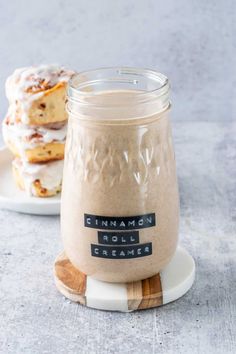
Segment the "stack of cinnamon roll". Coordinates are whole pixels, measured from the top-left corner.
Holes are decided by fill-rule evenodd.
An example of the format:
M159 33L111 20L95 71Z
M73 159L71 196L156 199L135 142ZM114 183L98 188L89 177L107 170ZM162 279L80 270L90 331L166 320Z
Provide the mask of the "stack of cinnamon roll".
M13 175L18 186L22 189L26 190L28 194L38 197L48 197L53 196L61 191L63 163L67 128L67 115L65 107L66 99L66 85L73 73L74 72L55 65L43 65L35 67L28 67L15 70L13 74L6 80L6 93L9 103L9 108L6 116L3 122L3 135L5 143L14 155L14 159L12 163Z

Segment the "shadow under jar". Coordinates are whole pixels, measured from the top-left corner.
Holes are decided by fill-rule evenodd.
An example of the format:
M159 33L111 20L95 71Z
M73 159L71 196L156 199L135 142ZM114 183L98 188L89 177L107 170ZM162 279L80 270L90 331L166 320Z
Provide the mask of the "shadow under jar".
M148 278L158 273L172 258L177 247L179 216L179 202L174 153L169 118L170 105L169 100L169 81L164 75L150 70L131 68L106 68L76 74L70 81L68 91L68 101L69 123L65 157L61 215L62 238L66 254L75 267L84 273L99 280L111 282L128 282Z

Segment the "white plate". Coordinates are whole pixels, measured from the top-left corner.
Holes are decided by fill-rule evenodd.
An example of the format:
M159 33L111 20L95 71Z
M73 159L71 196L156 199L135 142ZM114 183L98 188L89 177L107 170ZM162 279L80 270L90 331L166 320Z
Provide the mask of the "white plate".
M8 149L4 147L5 148L0 148L0 208L11 210L19 212L31 214L46 215L56 215L60 214L60 194L54 197L48 198L41 198L31 197L27 195L25 191L22 191L17 188L13 179L12 172L11 163L12 159L12 155Z

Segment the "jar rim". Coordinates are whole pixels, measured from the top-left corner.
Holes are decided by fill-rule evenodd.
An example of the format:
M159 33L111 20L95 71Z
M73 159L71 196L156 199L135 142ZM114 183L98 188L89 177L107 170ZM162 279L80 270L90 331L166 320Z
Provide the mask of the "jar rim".
M146 102L155 97L156 100L159 97L168 93L170 87L169 80L165 75L157 71L150 69L134 67L103 67L96 69L88 70L77 73L74 74L69 81L68 84L67 94L69 98L76 102L86 104L86 98L94 97L99 93L94 90L88 90L89 85L94 85L98 84L102 82L123 83L130 84L135 90L140 77L142 77L148 80L152 81L153 86L151 89L137 90L136 95L137 101L142 102ZM106 78L102 74L106 73L114 74L110 78ZM90 80L88 79L91 75L96 77L97 74L97 79ZM117 78L113 77L116 73ZM132 76L127 79L126 76Z

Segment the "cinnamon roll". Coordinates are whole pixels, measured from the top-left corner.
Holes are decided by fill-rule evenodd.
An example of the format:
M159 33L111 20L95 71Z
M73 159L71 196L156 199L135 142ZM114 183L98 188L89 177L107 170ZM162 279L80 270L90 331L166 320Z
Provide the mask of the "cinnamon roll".
M34 126L26 125L20 122L12 122L8 117L4 119L2 128L4 140L7 146L14 155L21 158L30 163L46 162L56 160L62 160L64 157L64 151L67 129L67 122L52 123L42 126Z
M55 122L61 122L67 120L67 115L65 107L66 97L66 89L67 83L73 74L74 72L56 65L43 65L39 66L34 66L17 69L6 81L6 93L9 103L8 115L13 123L14 122L32 125L42 125Z
M53 196L57 194L61 191L62 177L63 165L63 161L56 161L50 162L46 164L31 164L24 161L18 158L15 158L12 163L13 175L17 185L21 189L25 190L28 195L38 197L49 197Z

